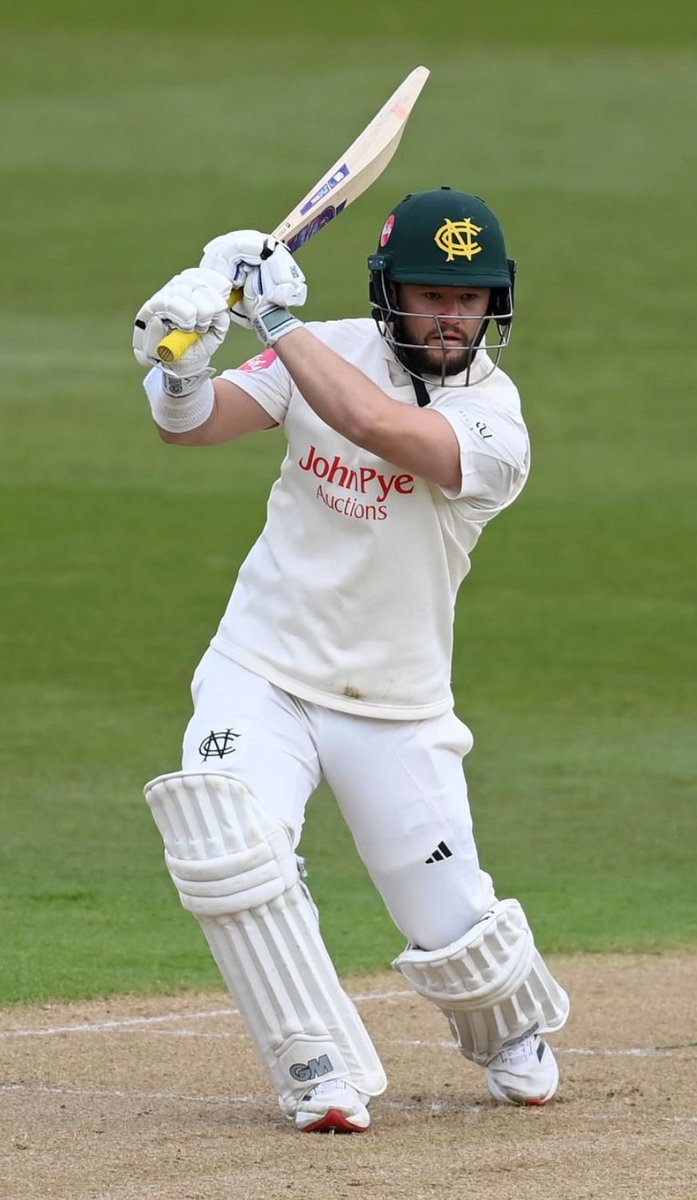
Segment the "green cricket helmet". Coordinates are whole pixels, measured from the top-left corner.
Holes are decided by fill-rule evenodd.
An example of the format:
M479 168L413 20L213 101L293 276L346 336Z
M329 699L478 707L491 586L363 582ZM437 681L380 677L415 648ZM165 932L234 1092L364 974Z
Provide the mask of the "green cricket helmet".
M489 325L494 322L498 333L498 341L485 347L495 366L510 336L516 263L508 257L501 225L493 212L481 198L445 186L434 190L407 195L385 220L376 253L368 257L372 314L396 355L413 375L420 376L415 366L420 348L407 340L403 326L404 318L410 316L399 304L399 285L405 283L467 288L489 288L491 292L488 310L472 342L465 383L470 383L469 370ZM444 352L441 380L443 384L448 371Z

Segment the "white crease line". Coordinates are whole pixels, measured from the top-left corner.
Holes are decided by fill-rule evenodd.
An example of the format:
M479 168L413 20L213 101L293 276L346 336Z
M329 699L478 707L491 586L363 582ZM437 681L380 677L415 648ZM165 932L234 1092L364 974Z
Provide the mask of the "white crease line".
M111 1098L136 1100L169 1101L197 1104L210 1104L228 1107L251 1105L257 1107L267 1107L269 1099L254 1094L198 1095L156 1091L134 1091L122 1089L85 1088L42 1085L11 1084L0 1086L0 1093ZM407 1101L392 1101L380 1098L376 1103L376 1107L402 1111L414 1111L457 1115L466 1114L490 1117L500 1115L501 1106L470 1104L461 1104L451 1101L433 1101L425 1103L418 1103ZM555 1108L557 1115L568 1115L575 1120L600 1121L622 1121L635 1119L642 1114L636 1112L612 1114L561 1112ZM651 1116L651 1120L666 1123L688 1123L697 1124L697 1115L661 1117Z
M555 1047L555 1052L564 1055L570 1055L604 1057L644 1057L648 1058L669 1057L677 1057L683 1048L677 1047L671 1050L664 1050L652 1047L617 1049L565 1048Z
M98 1033L114 1031L137 1032L146 1027L151 1035L215 1039L238 1038L246 1036L230 1031L217 1032L158 1030L150 1028L154 1025L183 1021L202 1020L222 1017L239 1016L238 1010L232 1007L213 1010L165 1014L62 1026L6 1031L0 1031L0 1038L27 1037L46 1037L76 1033ZM655 1057L672 1056L681 1051L694 1049L692 1044L662 1049L653 1047L638 1047L622 1049L555 1048L558 1054L604 1057ZM352 998L357 1003L408 999L419 1000L412 990L401 989L386 992L354 994ZM416 1047L456 1049L454 1043L446 1039L390 1039L389 1044Z
M215 1018L224 1016L239 1015L238 1010L232 1007L222 1009L190 1013L171 1013L147 1017L138 1017L98 1022L91 1022L75 1025L48 1027L41 1029L23 1029L7 1031L0 1031L0 1038L25 1037L42 1037L73 1033L98 1033L110 1030L117 1030L132 1027L178 1021ZM415 994L410 991L400 990L391 992L359 994L352 997L355 1002L382 1001L405 998L415 998Z
M50 1036L72 1033L99 1033L111 1030L125 1029L129 1027L184 1020L206 1019L237 1014L237 1009L227 1008L218 1010L190 1013L171 1013L158 1016L129 1018L67 1026L47 1027L40 1029L23 1029L8 1031L0 1031L0 1037L7 1038L17 1037Z
M556 1053L562 1055L574 1055L592 1057L675 1057L679 1051L692 1047L675 1047L667 1048L635 1048L619 1049L565 1048L555 1047ZM246 1032L227 1031L209 1032L194 1030L173 1030L147 1029L148 1037L181 1038L208 1040L232 1040L245 1041L249 1040ZM429 1049L458 1050L457 1044L447 1039L415 1039L391 1038L382 1040L382 1044L387 1045ZM128 1029L123 1032L139 1034L141 1029Z
M209 1040L249 1040L248 1035L244 1032L229 1031L213 1032L207 1032L195 1030L172 1030L148 1029L146 1032L148 1037L175 1038ZM128 1034L132 1033L138 1035L142 1031L137 1029L130 1029L123 1032Z
M196 1095L171 1092L116 1089L88 1088L44 1085L9 1084L0 1086L0 1092L55 1095L60 1096L79 1096L110 1098L121 1098L141 1100L156 1100L175 1101L187 1103L205 1103L225 1105L244 1104L262 1105L265 1098L254 1095Z
M678 1046L667 1049L662 1049L650 1047L620 1049L566 1048L555 1046L555 1053L584 1056L611 1057L653 1057L674 1056L680 1051L692 1048ZM419 1048L457 1050L457 1045L452 1041L445 1039L398 1039L388 1039L388 1044Z

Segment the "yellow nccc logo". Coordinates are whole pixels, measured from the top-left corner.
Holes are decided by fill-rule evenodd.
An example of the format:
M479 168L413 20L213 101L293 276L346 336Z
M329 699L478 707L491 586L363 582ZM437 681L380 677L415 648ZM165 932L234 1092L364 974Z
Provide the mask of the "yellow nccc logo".
M482 228L475 225L469 217L462 221L452 222L448 218L438 230L434 239L437 246L447 254L447 262L453 261L455 257L465 256L469 261L484 249L476 241L476 236L482 232Z

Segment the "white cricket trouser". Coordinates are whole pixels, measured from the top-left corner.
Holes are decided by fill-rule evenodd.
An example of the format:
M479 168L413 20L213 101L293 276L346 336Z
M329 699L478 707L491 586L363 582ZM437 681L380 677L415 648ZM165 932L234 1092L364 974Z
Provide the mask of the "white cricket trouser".
M396 925L411 942L425 950L438 949L463 936L491 906L495 899L491 878L479 866L461 760L472 747L472 734L452 711L440 717L410 722L368 718L339 712L298 699L209 648L194 674L192 689L195 710L184 737L182 769L224 771L239 779L262 804L290 829L294 847L299 844L307 802L324 777L353 836L358 852Z

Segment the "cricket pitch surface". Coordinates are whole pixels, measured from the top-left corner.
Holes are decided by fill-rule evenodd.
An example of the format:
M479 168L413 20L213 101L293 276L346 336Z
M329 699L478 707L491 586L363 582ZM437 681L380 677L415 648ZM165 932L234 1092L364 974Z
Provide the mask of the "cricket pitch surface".
M441 1013L409 990L396 973L344 979L376 1043L388 1073L388 1091L371 1105L373 1124L369 1133L347 1137L299 1134L284 1118L226 991L37 1005L0 1011L1 1075L0 1197L11 1200L411 1200L697 1200L697 953L549 956L553 971L571 995L572 1014L566 1027L550 1041L558 1057L562 1079L557 1100L542 1109L499 1107L488 1096L483 1072L456 1053Z

